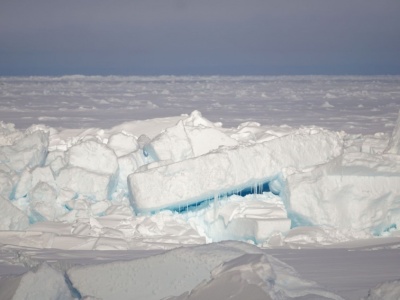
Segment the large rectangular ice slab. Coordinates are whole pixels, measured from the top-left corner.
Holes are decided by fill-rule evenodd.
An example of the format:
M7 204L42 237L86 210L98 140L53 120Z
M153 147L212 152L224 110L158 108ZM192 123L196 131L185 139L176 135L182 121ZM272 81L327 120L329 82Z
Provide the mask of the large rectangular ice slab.
M197 157L131 174L128 178L131 202L136 211L154 211L166 208L173 208L183 205L193 204L203 199L214 197L214 195L228 192L248 186L252 186L256 182L270 180L286 167L301 168L323 163L342 154L342 140L339 134L319 129L302 129L292 134L262 143L223 149Z

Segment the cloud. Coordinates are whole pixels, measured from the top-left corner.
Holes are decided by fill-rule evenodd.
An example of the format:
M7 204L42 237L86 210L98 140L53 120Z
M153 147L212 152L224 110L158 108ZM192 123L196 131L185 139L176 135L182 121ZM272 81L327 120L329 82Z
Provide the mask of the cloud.
M328 73L337 72L340 65L343 73L369 72L373 69L390 72L400 69L400 60L398 56L400 49L400 21L397 13L400 9L400 2L395 0L387 1L338 0L332 1L310 0L150 0L114 1L92 0L78 1L3 1L0 7L0 66L4 74L8 72L21 73L90 73L103 72L128 74L215 73Z

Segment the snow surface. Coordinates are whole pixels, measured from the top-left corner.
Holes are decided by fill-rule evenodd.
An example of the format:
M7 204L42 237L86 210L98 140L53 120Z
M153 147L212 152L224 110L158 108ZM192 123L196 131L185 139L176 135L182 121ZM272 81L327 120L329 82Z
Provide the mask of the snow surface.
M328 259L330 246L353 250L357 257L365 257L366 249L380 254L388 247L398 259L400 215L400 77L355 77L94 77L69 76L57 78L0 78L1 119L15 123L0 123L0 232L1 254L0 299L72 299L130 299L134 293L137 299L209 299L213 297L241 299L324 299L398 297L399 272L383 278L388 262L374 264L368 269L373 279L349 289L338 280L329 282L315 275L322 264L316 265L314 273L301 264L292 269L290 251L279 260L279 253L265 249L317 248L316 256ZM143 250L138 258L128 255L123 262L109 251ZM83 251L94 251L96 257L105 252L106 264L88 260ZM37 284L47 277L53 279L38 292ZM63 253L76 260L67 262L56 253ZM55 249L51 253L32 249ZM215 243L234 239L241 242ZM348 262L349 267L357 268L361 266ZM306 252L306 262L313 258Z

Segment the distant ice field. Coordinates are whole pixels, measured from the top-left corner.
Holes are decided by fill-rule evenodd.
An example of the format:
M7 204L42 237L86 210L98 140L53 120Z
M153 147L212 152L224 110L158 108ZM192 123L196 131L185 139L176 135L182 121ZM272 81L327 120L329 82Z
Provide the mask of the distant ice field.
M66 76L62 77L0 77L0 299L52 300L57 299L199 299L336 299L400 299L400 76L355 77L351 76L211 77L108 77Z
M225 127L237 127L241 122L254 121L264 125L281 125L286 124L294 127L314 125L324 127L331 130L352 133L372 134L378 132L388 133L392 132L400 105L400 76L270 76L222 77L218 76L204 77L191 76L187 77L163 76L156 77L76 76L58 77L0 77L0 120L16 124L17 128L24 129L33 124L43 124L58 128L110 128L126 121L140 120L188 114L194 110L200 110L206 118L214 122L222 122Z

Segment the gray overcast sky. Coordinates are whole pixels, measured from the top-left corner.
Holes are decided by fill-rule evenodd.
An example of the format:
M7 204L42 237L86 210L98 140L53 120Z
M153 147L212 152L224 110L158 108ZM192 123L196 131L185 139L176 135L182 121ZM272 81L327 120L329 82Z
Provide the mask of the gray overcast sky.
M260 74L400 74L400 0L132 0L128 1L118 0L2 0L0 4L0 75L59 75L68 74L131 75L190 74L194 75L225 74L235 75Z

